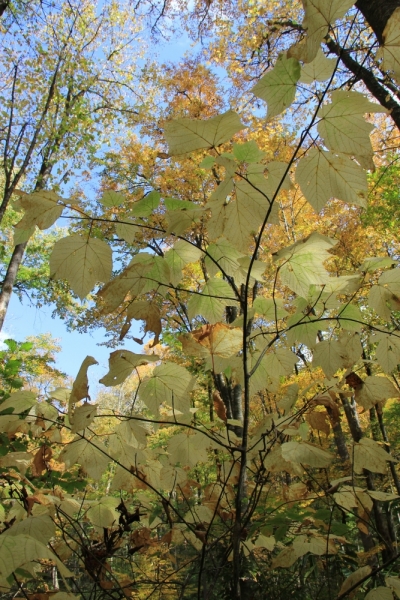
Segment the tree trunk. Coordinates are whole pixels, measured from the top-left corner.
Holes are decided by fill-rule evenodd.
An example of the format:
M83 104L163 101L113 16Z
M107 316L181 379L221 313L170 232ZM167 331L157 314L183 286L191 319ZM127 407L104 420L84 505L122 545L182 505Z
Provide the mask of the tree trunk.
M4 322L14 286L17 276L18 270L21 264L27 244L27 242L15 246L10 262L8 266L6 275L4 279L0 296L0 331L2 330Z
M351 71L359 81L360 79L369 91L383 107L390 111L390 116L396 125L400 130L400 105L394 99L388 91L376 78L371 70L359 64L351 55L349 51L343 48L330 39L325 42L329 50L338 56L345 67Z
M382 557L385 562L393 557L395 552L393 544L394 541L391 536L391 528L388 521L390 517L382 512L381 503L373 499L373 507L376 530L381 541L385 547L382 551ZM345 394L340 394L351 433L354 441L358 443L363 436L358 417L354 400L350 404ZM363 473L366 479L367 489L371 491L375 490L373 473L364 468ZM361 537L363 544L368 541L368 547L364 546L365 550L368 551L370 544L365 535Z
M400 0L358 0L355 4L356 8L361 12L374 32L381 46L383 43L383 32L388 20L396 8L400 7Z
M344 434L341 425L340 421L336 417L333 412L332 408L328 406L326 408L330 421L336 445L340 458L343 462L349 460L350 458Z
M5 11L8 7L10 3L10 0L0 0L0 16L2 16Z

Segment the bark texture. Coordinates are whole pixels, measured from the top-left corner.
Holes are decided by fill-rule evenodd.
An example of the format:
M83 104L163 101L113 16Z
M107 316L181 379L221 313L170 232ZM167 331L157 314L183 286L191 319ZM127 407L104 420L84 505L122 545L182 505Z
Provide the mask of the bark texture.
M358 0L355 4L356 8L361 12L377 37L380 44L383 44L383 32L388 20L396 8L400 7L400 0Z

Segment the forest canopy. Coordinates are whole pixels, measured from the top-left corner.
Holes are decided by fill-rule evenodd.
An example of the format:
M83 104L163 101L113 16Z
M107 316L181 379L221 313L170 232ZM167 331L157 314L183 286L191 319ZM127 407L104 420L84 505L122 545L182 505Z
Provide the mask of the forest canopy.
M0 330L4 323L13 293L37 306L49 305L81 339L102 327L110 353L108 370L95 387L89 383L96 356L87 355L73 380L54 364L58 344L46 334L26 340L7 340L0 354L0 586L2 597L47 600L148 598L199 599L393 600L400 596L399 504L400 346L399 134L400 124L400 1L309 0L285 2L227 0L111 2L84 1L6 0L0 3L1 252Z

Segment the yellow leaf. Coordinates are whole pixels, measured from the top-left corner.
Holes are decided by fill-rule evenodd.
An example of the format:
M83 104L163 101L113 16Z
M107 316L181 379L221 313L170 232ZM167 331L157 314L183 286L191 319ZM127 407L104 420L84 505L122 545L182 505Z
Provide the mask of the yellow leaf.
M323 106L319 112L320 121L318 125L318 131L328 148L335 152L339 152L354 156L365 161L371 160L373 152L369 134L375 126L366 122L363 116L364 113L387 112L381 105L369 102L363 94L353 91L336 90L331 94L332 102Z
M328 466L334 458L332 454L317 446L304 442L291 441L281 445L282 452L282 456L285 460L294 462L300 464L304 464L319 468L323 468Z
M278 59L273 69L265 74L257 84L251 90L256 96L266 101L268 105L267 118L271 118L279 114L291 105L294 99L296 91L296 85L300 75L300 65L297 59L293 58L289 58L283 53Z
M70 430L74 433L84 430L87 427L93 422L95 417L97 413L97 405L96 405L86 403L81 406L77 407L74 412L73 419L73 424Z
M299 184L302 192L307 200L319 214L328 200L334 198L364 207L368 188L366 173L362 168L345 155L338 155L316 148L312 148L305 157L300 160L296 171L296 180Z
M396 398L400 397L400 393L389 379L383 376L368 376L355 390L355 396L358 403L366 410L370 409L375 404L386 400L390 398Z
M393 71L395 79L400 83L400 8L396 8L391 15L386 24L383 34L383 38L384 44L378 51L376 55L377 60L382 59L382 68L387 71Z
M223 143L231 139L234 134L244 128L244 127L235 111L230 110L220 115L206 120L198 120L187 118L183 118L171 121L166 123L164 131L165 137L169 147L169 154L173 156L185 154L199 149L217 147Z
M358 474L362 473L364 468L372 472L377 473L386 474L387 470L387 461L398 462L395 458L390 455L375 441L369 438L362 438L358 444L354 444L354 471Z
M46 229L52 226L56 220L60 217L64 206L57 204L59 197L55 192L49 191L40 191L29 194L20 191L18 194L20 198L13 206L18 209L22 208L25 212L23 218L14 226L21 231L29 230L36 225L42 230Z
M400 578L396 577L392 577L390 576L385 578L385 582L387 586L393 590L398 598L400 598Z
M158 355L137 354L127 350L116 350L110 354L109 361L109 371L99 382L106 386L113 386L118 385L124 381L132 372L134 368L151 362L155 362L159 360Z
M51 552L42 542L24 534L20 534L15 536L0 536L0 576L7 577L20 567L34 560L45 559L55 562L61 574L65 577L72 577L73 575L56 556L53 552Z
M389 587L379 586L378 587L374 589L367 593L364 600L393 600L393 595L391 590Z
M355 571L349 576L345 580L342 585L339 591L339 595L345 594L349 589L369 575L372 571L371 567L368 565L360 568Z
M112 267L112 253L111 249L106 242L95 238L85 238L79 235L72 235L59 240L54 247L50 259L50 274L52 279L66 279L75 293L82 299L91 291L97 282L106 282L110 279Z
M313 61L303 66L301 70L300 83L310 84L314 81L324 81L330 78L337 63L337 59L328 59L323 52L321 48L319 48L316 56Z
M75 439L65 446L58 458L59 462L64 462L67 468L69 468L78 463L91 478L99 480L108 467L109 460L105 446L99 441L93 438L91 440L83 439L78 435Z

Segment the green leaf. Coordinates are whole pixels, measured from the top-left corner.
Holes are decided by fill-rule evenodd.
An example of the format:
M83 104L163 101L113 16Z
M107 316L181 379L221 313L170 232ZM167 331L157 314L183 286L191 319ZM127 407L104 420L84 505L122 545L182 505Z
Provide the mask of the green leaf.
M253 140L249 140L251 141L245 143L239 144L233 144L233 154L237 160L244 162L251 163L258 163L265 156L265 152L261 151L258 147L257 143Z
M199 167L203 169L210 170L214 165L216 161L215 162L215 157L211 156L206 156L201 162L199 166Z
M105 190L100 198L100 202L106 207L114 207L119 206L126 203L126 198L120 193L113 190Z
M169 155L175 156L189 153L196 150L217 147L225 142L229 141L233 135L244 128L237 113L231 110L219 115L206 120L198 120L187 118L182 118L166 123L164 131L165 137L169 147Z
M265 74L257 84L251 90L256 96L267 102L268 106L267 117L271 118L279 114L291 105L295 97L296 89L296 84L300 77L300 65L297 59L293 58L288 58L283 53L278 59L273 69Z
M192 295L187 305L187 309L190 320L199 315L203 316L209 323L213 324L221 321L226 306L233 306L237 304L236 298L231 288L227 282L218 278L211 278L206 284L200 294L192 294Z
M142 199L134 204L129 214L134 217L147 217L151 215L158 207L160 202L160 194L156 191L151 192Z
M54 247L50 259L50 276L54 279L66 279L75 293L82 299L92 290L96 283L109 281L112 269L112 253L111 249L107 243L101 240L94 238L85 238L79 235L72 235L59 240Z

